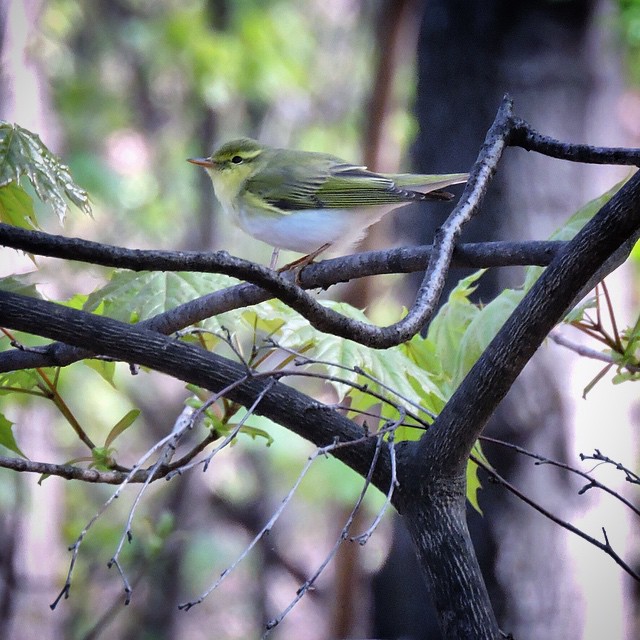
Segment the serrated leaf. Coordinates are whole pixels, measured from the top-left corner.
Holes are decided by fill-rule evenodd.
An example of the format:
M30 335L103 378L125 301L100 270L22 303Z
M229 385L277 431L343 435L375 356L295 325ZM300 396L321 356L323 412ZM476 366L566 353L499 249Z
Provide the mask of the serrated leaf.
M0 222L27 229L38 228L35 217L32 199L17 182L10 182L0 188Z
M0 445L1 445L23 458L28 459L26 455L21 451L16 441L12 431L14 423L9 420L4 416L0 414Z
M284 317L291 315L285 312L283 317L283 308L275 304L264 304L255 306L243 311L241 318L245 326L253 331L260 332L271 335L281 329L285 323Z
M132 409L115 424L105 439L104 447L108 449L113 443L125 430L129 428L140 414L142 412L138 409Z
M29 390L36 388L40 379L38 375L34 369L24 369L0 374L0 393L6 392L4 388L20 389ZM15 391L10 391L10 393L15 393Z
M76 293L70 298L64 301L59 302L63 305L73 309L79 310L83 309L89 295Z
M461 342L470 324L480 314L480 309L468 299L475 289L475 283L484 272L480 271L474 273L460 281L451 292L448 300L442 307L431 323L427 335L428 343L422 343L420 337L414 337L411 342L411 349L416 352L415 358L425 348L433 352L440 362L438 381L442 392L448 398L453 392L459 382L456 375L459 366ZM419 358L423 361L426 353Z
M18 184L22 176L26 176L31 183L37 195L42 201L51 205L61 222L64 220L68 208L67 199L90 216L91 210L87 193L74 182L68 167L44 145L39 136L15 124L0 121L0 187L14 183Z
M440 391L433 381L430 374L410 358L403 347L395 347L384 351L368 348L352 341L318 331L309 325L307 321L277 301L270 301L253 307L254 313L268 320L274 318L274 305L279 311L279 317L285 321L275 337L279 345L297 352L304 351L307 357L322 362L309 365L312 370L324 373L336 379L328 383L335 389L340 402L349 394L352 411L366 411L377 399L370 393L353 389L347 382L364 385L369 389L400 404L406 404L405 397L421 405L426 411L433 411L433 399L441 397ZM322 300L322 304L348 317L368 322L365 313L345 303ZM387 403L383 403L382 419L397 419L397 411Z
M235 284L237 280L224 275L183 272L145 272L115 271L108 284L96 290L89 295L83 307L84 311L99 312L110 317L126 322L138 321L147 319L199 297ZM225 313L201 323L211 331L220 331L227 318L231 318L228 326L233 327L238 318L239 312L229 315Z
M454 370L453 381L456 387L466 375L498 332L525 294L524 290L512 289L506 289L478 312L469 324L459 344L457 362Z

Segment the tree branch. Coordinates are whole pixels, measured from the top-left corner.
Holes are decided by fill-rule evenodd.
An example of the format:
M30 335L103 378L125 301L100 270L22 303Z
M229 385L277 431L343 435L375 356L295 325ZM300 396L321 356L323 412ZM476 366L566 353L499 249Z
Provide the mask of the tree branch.
M435 247L431 255L428 268L414 303L403 319L387 327L380 327L345 317L322 305L298 286L267 268L248 261L233 257L224 251L211 254L210 259L219 273L235 276L263 287L302 315L318 330L353 340L372 348L387 348L405 342L418 333L434 313L444 285L444 279L449 268L456 241L463 227L478 210L491 178L494 174L510 130L511 100L505 99L483 146L460 201L436 238Z
M589 145L566 143L540 133L519 117L513 117L513 126L509 142L511 146L517 146L529 151L535 151L547 156L569 161L583 163L640 166L640 148L626 148L598 147Z
M488 419L531 357L554 326L562 319L574 297L600 268L640 227L640 173L638 171L554 259L518 306L466 377L422 440L418 459L422 465L426 458L449 473L454 469L462 471L472 447Z
M610 256L631 251L629 239L637 235L640 224L640 171L621 189L553 260L486 349L434 422L414 447L410 449L399 474L400 489L395 505L404 516L413 539L434 600L443 633L447 637L496 638L498 628L471 542L465 518L465 466L473 445L490 416L548 333L569 309L575 297L605 265L611 265Z
M146 270L220 272L216 255L209 252L181 252L126 249L75 238L67 238L0 224L0 244L36 254L140 271ZM325 261L307 266L300 274L301 286L306 289L325 289L337 283L356 278L384 273L406 273L421 270L431 254L432 246L375 251ZM224 312L262 302L274 297L269 291L257 285L243 283L201 297L139 323L139 326L165 334L169 334ZM522 242L492 242L460 245L455 249L452 265L476 268L524 265L547 265L565 242L551 241ZM96 354L62 343L55 343L44 347L27 350L17 349L0 353L0 372L29 368L67 365ZM294 274L282 274L287 281L294 280Z
M231 382L247 377L246 367L200 348L140 327L65 307L61 305L0 290L0 324L18 330L35 333L85 349L90 348L103 354L126 362L133 362L207 389L215 393L229 386ZM363 428L321 403L279 382L275 382L266 376L250 376L226 395L231 400L249 407L259 396L264 395L255 412L269 418L321 447L337 441L342 443L360 440L365 434ZM366 476L375 451L375 439L367 438L357 446L336 448L335 455L361 475ZM372 482L385 493L391 479L391 468L388 447L384 445ZM269 392L264 394L265 385L273 385ZM396 444L397 455L402 448L400 444ZM279 377L276 370L271 377Z
M247 261L231 256L225 251L214 252L149 250L132 249L76 238L72 238L0 223L0 245L27 252L31 254L136 271L188 271L208 273L225 273L229 271L228 275L240 277L240 272L234 271L234 264L242 265ZM396 273L408 273L423 270L433 251L433 246L417 246L365 252L326 260L308 265L299 274L297 279L303 289L325 289L335 284L367 276ZM565 243L561 241L536 241L516 242L496 241L498 242L464 243L456 246L452 259L452 267L481 268L536 265L545 267L555 254ZM293 274L286 272L281 275L288 283L295 279ZM270 291L264 288L261 295L268 296ZM252 283L251 274L247 274L247 282Z

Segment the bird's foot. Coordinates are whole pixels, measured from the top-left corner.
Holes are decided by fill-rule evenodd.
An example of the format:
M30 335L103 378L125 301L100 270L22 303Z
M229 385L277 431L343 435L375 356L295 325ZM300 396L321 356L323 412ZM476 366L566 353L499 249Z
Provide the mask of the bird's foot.
M314 262L315 258L325 251L331 246L330 243L326 243L314 251L278 269L278 273L282 273L288 271L295 271L295 283L299 286L301 285L300 278L300 274L305 267Z

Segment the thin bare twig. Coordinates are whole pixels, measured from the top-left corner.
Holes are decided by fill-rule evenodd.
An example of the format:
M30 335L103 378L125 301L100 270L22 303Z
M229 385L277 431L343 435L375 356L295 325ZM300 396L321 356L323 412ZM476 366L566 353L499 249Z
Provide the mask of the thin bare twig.
M623 504L637 515L640 516L640 509L616 491L594 478L588 473L574 467L566 463L549 458L528 450L520 446L494 438L486 436L481 436L482 442L487 442L508 448L521 454L536 460L536 465L550 465L586 479L588 483L578 491L579 496L594 488L598 488L607 493ZM596 459L582 454L580 456L582 460L591 459ZM610 462L616 466L620 463ZM618 467L627 471L625 467Z
M364 499L366 493L370 485L372 476L377 463L382 445L384 441L385 430L381 430L376 435L377 441L374 455L371 462L368 473L364 481L363 487L335 543L311 577L306 580L297 591L295 596L287 606L274 618L267 622L262 638L266 638L273 629L278 625L313 586L318 578L333 559L337 553L340 546L348 537L349 531Z
M376 517L368 529L361 534L351 538L351 541L355 541L362 545L366 544L381 521L387 509L391 503L395 489L400 486L397 477L394 431L392 429L388 434L387 443L389 447L391 471L391 478L388 491L384 502ZM400 422L396 427L401 425Z
M555 343L566 348L583 357L603 362L612 365L616 364L612 356L580 344L574 342L565 337L563 334L554 331L547 337Z
M625 480L633 484L640 484L640 476L633 472L621 463L616 461L601 453L600 449L596 449L594 453L590 455L580 453L581 460L593 460L598 461L604 464L609 464L613 466L618 470L622 471L625 475Z
M629 575L635 580L640 582L640 574L636 573L615 551L609 543L604 527L602 528L605 540L604 543L591 536L568 522L560 518L527 496L501 476L490 466L472 454L470 458L488 474L491 481L504 487L510 492L554 523L576 535L607 554Z
M62 590L50 606L51 610L55 609L61 598L68 599L70 590L73 572L81 545L92 526L121 494L144 462L156 452L164 448L167 444L175 445L182 435L190 426L188 422L175 426L172 432L157 442L145 453L136 462L112 495L106 500L98 511L85 526L74 543L68 549L73 552L66 580ZM165 458L161 455L158 461L151 469L145 478L143 486L131 510L123 538L129 535L131 522L135 508L143 491L155 474L159 465ZM124 583L127 602L130 596L131 588L118 562L112 558L108 566L116 564ZM219 398L245 381L246 376L233 382L217 394ZM119 544L118 552L122 545L122 538Z

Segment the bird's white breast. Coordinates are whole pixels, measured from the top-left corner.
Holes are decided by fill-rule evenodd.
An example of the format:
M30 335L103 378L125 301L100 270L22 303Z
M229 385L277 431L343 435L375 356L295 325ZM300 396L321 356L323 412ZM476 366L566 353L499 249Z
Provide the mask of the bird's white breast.
M232 211L232 217L241 229L250 235L274 247L302 253L311 253L325 244L331 244L345 251L361 240L369 226L377 221L386 213L399 205L361 209L307 209L289 212L285 214L243 206L237 211Z

